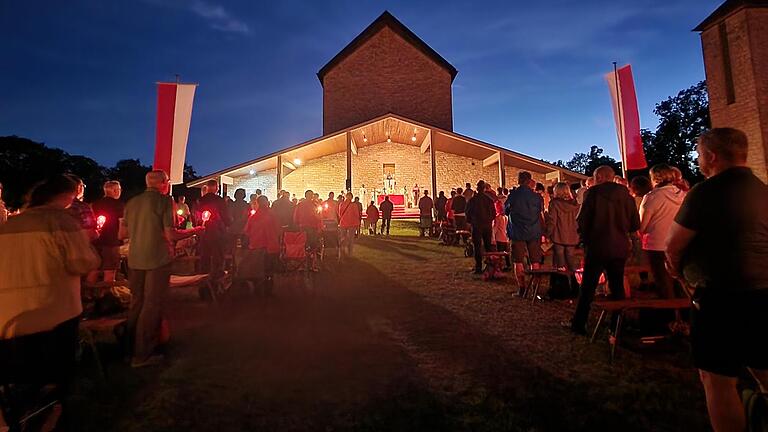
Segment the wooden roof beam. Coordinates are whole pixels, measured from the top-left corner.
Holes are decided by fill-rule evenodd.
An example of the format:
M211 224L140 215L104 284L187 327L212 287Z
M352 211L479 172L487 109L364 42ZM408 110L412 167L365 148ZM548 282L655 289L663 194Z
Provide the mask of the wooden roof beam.
M500 156L499 152L497 152L483 160L483 167L488 167L498 163L500 159L499 154Z
M421 144L420 149L421 153L424 154L430 148L431 144L431 129L427 131L427 133L424 139Z

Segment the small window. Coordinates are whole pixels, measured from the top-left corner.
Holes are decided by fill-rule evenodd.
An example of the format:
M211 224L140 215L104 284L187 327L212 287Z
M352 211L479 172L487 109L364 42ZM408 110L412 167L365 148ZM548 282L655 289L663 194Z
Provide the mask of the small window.
M386 175L390 175L394 176L395 174L395 164L389 164L385 163L384 165L383 163L383 174Z
M733 78L732 67L730 55L729 44L727 29L725 22L719 23L719 34L723 72L726 101L729 105L735 103L735 92Z

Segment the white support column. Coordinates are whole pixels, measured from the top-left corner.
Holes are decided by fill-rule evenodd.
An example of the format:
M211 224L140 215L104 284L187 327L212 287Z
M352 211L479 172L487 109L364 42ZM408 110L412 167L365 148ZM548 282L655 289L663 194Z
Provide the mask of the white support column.
M435 200L437 196L437 190L436 167L436 154L434 146L431 141L432 130L430 129L428 132L427 137L428 137L425 141L429 140L430 157L431 165L431 175L432 197Z
M352 190L352 138L350 132L346 132L346 179L345 190L350 191Z

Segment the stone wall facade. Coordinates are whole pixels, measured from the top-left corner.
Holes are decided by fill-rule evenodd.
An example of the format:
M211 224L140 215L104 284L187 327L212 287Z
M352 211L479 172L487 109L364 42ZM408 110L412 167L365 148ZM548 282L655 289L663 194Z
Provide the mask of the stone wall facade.
M261 189L262 193L272 200L276 199L277 192L276 187L277 182L276 169L272 169L257 173L253 176L249 175L237 177L233 177L233 185L229 185L227 188L227 195L233 198L236 188L244 188L246 191L246 200L248 200L251 194L255 193L256 189Z
M431 190L431 175L430 152L421 153L420 147L416 146L391 142L393 143L382 143L358 148L358 155L353 155L352 164L352 184L354 193L358 195L362 184L370 191L376 189L383 190L385 178L383 164L395 164L395 171L396 191L401 194L401 190L404 186L408 194L412 193L414 185L418 184L421 190Z
M452 78L450 73L389 28L385 27L327 72L323 79L323 134L326 135L389 113L395 113L411 119L447 130L452 130L452 97L451 90Z
M430 190L430 196L436 196L432 190L430 152L421 153L419 146L396 143L382 143L359 148L357 155L352 154L352 192L357 196L363 184L368 192L366 199L370 199L373 189L383 190L384 184L384 164L395 164L396 189L399 194L404 186L409 194L417 183L421 191ZM283 175L282 188L300 198L308 188L325 198L331 191L337 194L345 188L346 176L346 152L341 152L307 161L299 169ZM451 189L464 186L466 182L470 182L474 189L477 181L483 179L495 188L499 186L498 165L483 167L483 160L437 151L435 155L436 165L437 191L444 191L448 196ZM276 169L271 169L251 175L247 175L233 178L235 184L228 186L228 195L232 196L236 188L244 188L248 197L258 189L273 201L276 197L277 187ZM519 169L508 165L505 170L507 188L516 185ZM532 172L533 178L538 182L544 183L545 174Z
M727 38L727 49L733 86L732 98L730 101L727 77L727 65L720 27L717 22L703 31L701 37L708 88L712 127L733 127L743 130L747 135L750 144L748 162L758 176L765 181L768 180L768 173L766 161L768 141L768 74L768 8L745 8L726 17L724 21Z

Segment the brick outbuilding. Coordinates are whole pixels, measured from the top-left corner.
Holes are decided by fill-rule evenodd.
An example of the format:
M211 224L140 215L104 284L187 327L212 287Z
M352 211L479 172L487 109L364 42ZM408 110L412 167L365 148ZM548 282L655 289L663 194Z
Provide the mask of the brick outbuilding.
M734 127L742 130L747 134L749 142L748 164L763 181L768 180L768 0L727 0L694 30L700 32L706 73L712 127Z

